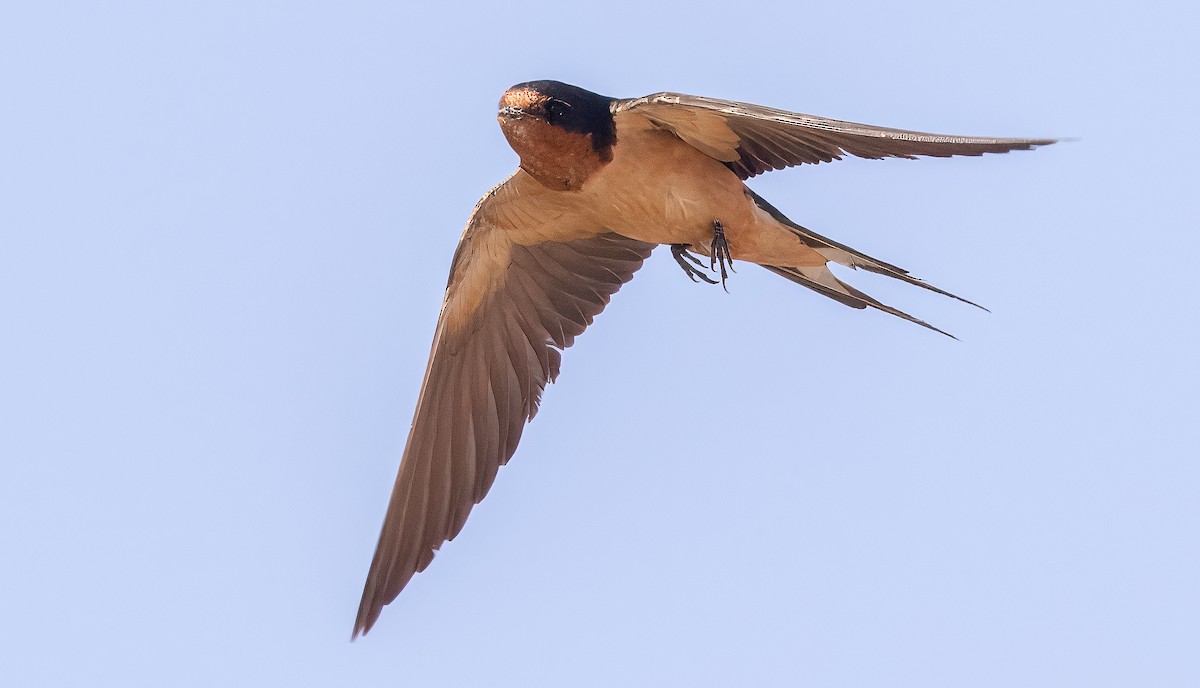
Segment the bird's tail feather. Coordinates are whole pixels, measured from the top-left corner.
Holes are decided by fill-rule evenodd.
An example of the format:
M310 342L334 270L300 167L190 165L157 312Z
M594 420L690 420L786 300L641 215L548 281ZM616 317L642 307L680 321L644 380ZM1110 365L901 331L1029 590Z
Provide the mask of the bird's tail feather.
M865 270L897 279L985 310L983 306L939 288L909 274L907 270L871 257L854 249L818 234L794 222L760 196L747 188L750 196L758 207L769 214L784 227L829 260L854 269L861 268Z
M826 266L799 267L775 266L763 265L766 269L846 305L859 309L870 307L890 314L955 339L953 335L902 311L882 303L870 296L839 280Z

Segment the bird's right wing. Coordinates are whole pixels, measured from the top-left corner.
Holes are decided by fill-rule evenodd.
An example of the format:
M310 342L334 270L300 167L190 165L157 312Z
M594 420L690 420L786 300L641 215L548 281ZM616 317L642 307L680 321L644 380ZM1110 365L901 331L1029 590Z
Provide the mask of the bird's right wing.
M725 164L743 180L765 172L802 164L814 164L839 159L845 153L865 158L931 156L942 157L1006 152L1054 143L1054 139L978 137L934 134L875 126L792 112L747 103L665 92L639 98L614 101L612 108L615 117L642 116L657 126L668 130L698 150Z
M569 346L648 257L654 245L613 234L600 234L575 225L565 241L547 240L561 233L562 214L548 213L535 199L521 195L521 188L532 189L536 184L520 172L480 200L458 247L415 414L354 627L354 636L368 632L384 606L395 598L414 574L428 566L437 548L460 531L472 507L486 495L500 467L513 455L525 423L535 415L544 386L558 375L561 350Z

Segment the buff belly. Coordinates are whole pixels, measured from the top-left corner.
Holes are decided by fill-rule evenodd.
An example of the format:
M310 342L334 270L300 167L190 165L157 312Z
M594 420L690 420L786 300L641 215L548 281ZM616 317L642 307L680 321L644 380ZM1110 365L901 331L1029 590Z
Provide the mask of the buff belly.
M740 179L721 163L696 150L673 135L648 126L618 131L613 160L594 173L577 193L582 205L594 221L630 238L658 244L689 244L696 253L707 254L713 235L713 221L722 222L733 259L772 265L800 266L825 264L824 259L755 205Z

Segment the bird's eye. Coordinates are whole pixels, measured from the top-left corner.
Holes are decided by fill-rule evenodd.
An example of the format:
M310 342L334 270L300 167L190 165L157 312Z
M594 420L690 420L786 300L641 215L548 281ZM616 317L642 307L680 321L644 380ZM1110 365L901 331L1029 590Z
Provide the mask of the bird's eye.
M553 123L560 120L566 116L569 106L566 102L556 99L549 99L546 103L544 109L546 118L548 122Z

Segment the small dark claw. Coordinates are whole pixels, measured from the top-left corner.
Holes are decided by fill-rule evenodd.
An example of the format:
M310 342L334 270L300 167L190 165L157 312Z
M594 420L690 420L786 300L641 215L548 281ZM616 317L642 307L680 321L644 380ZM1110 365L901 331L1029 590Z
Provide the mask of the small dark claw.
M689 244L671 244L671 252L676 261L693 282L698 282L697 277L707 283L712 284L717 284L716 280L712 279L706 274L697 269L697 267L703 267L702 262L688 251ZM694 263L695 267L691 264Z
M710 269L714 269L719 265L720 281L723 289L727 290L725 283L728 276L728 272L733 271L732 264L732 259L728 243L726 239L723 224L718 220L714 220L712 224L713 228L713 237L710 248Z
M681 255L698 267L703 267L702 261L687 249L691 246L688 244L678 244L674 246L679 247Z

